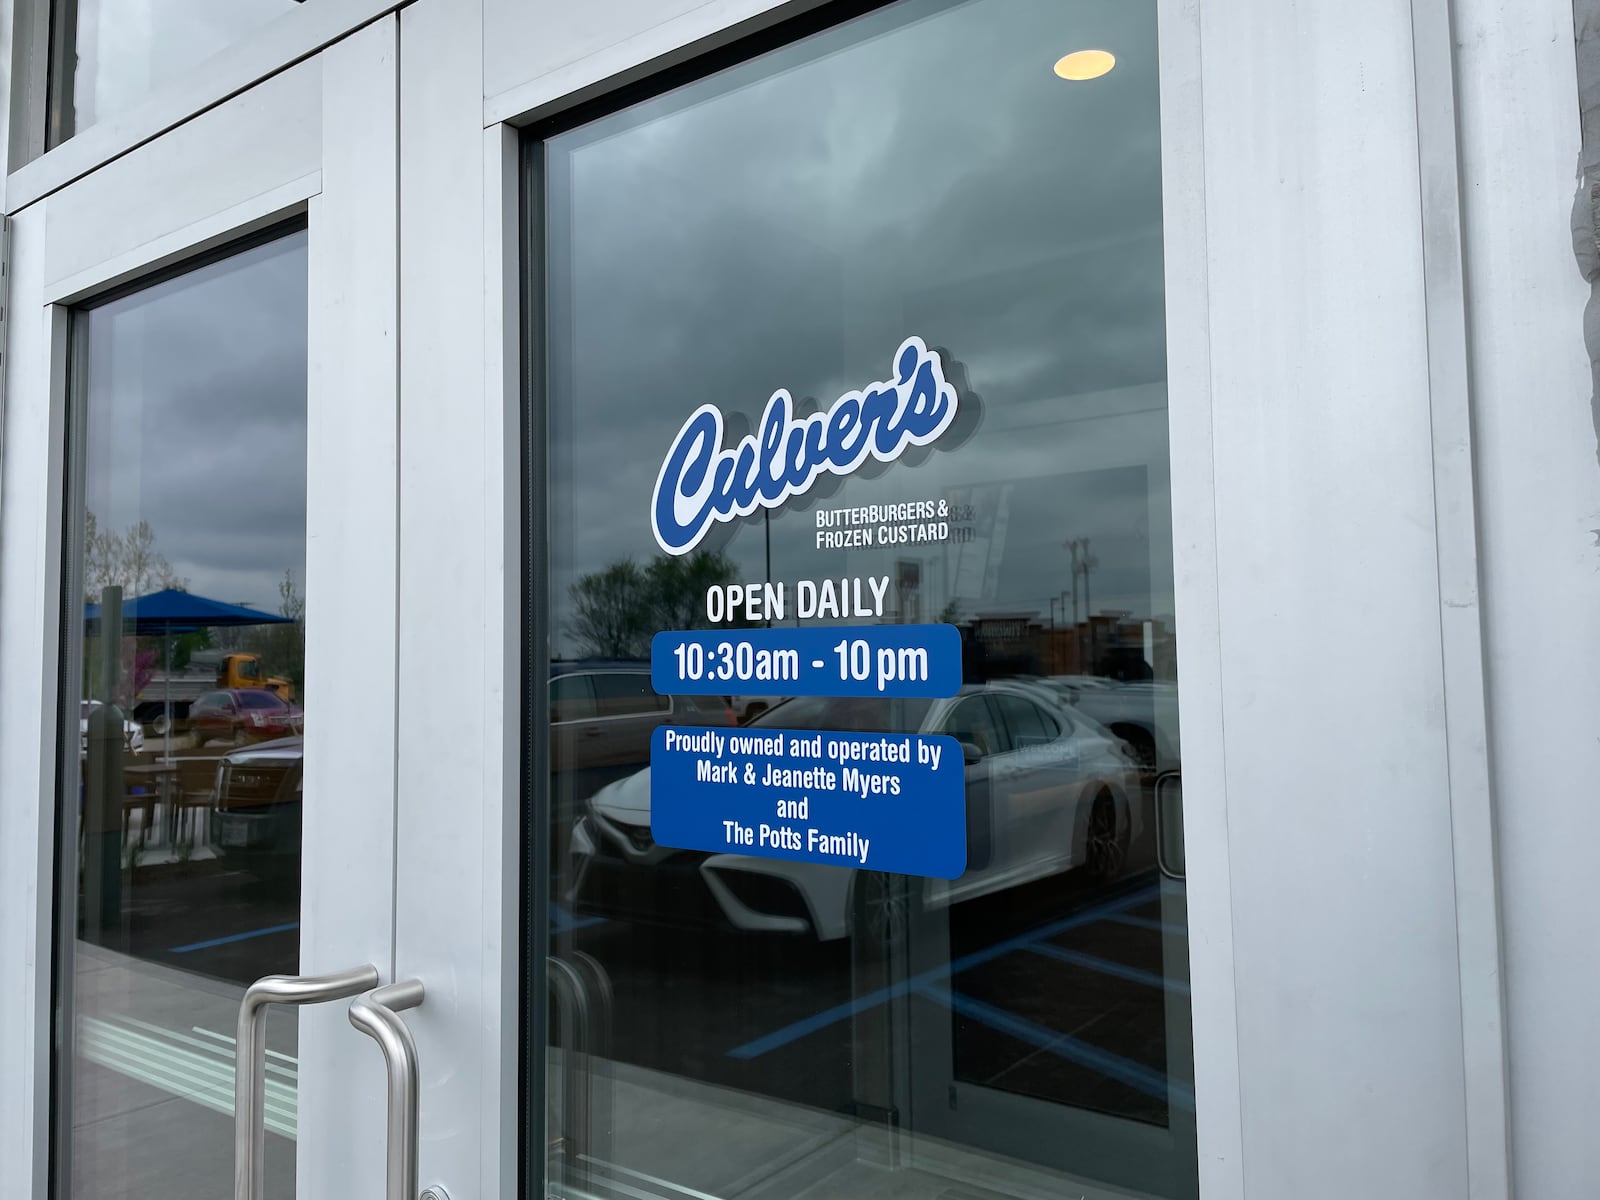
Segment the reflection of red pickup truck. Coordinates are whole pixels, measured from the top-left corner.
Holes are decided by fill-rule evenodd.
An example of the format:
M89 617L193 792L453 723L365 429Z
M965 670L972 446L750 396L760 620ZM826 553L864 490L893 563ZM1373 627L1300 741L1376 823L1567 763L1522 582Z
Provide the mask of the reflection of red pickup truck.
M209 741L222 741L238 745L296 735L303 732L303 715L299 709L265 689L228 689L205 693L193 702L189 711L189 725L194 747L198 748Z

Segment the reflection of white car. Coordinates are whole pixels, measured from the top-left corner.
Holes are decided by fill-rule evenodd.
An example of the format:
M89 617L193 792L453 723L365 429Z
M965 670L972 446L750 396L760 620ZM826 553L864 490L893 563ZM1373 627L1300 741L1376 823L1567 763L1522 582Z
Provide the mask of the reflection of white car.
M1180 768L1180 734L1177 686L1169 681L1132 681L1123 683L1090 677L1059 676L1038 681L1039 685L1051 689L1073 709L1106 728L1126 743L1141 771L1152 774Z
M954 882L927 880L924 902L938 907L989 894L1081 866L1108 880L1121 872L1129 841L1140 832L1139 778L1119 738L1067 706L1049 689L1023 681L1000 681L942 700L799 698L786 701L753 720L756 727L874 733L918 731L951 735L966 748L968 870ZM822 941L849 935L855 882L869 873L821 864L729 854L707 854L658 846L651 837L649 769L609 785L595 794L573 830L567 870L567 901L584 912L647 920L719 915L738 929L813 933Z
M136 722L125 718L123 722L124 743L127 750L134 753L142 750L145 742L145 735L142 727ZM92 713L102 707L101 702L92 700L81 701L80 714L80 748L82 752L87 753L89 720Z

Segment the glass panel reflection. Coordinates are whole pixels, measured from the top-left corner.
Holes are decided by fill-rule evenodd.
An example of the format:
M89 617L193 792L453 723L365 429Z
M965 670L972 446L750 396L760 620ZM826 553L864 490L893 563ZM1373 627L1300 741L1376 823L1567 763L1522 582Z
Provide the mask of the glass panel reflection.
M548 477L550 698L551 1031L546 1140L554 1189L573 1196L1193 1196L1197 1189L1183 882L1157 868L1155 785L1179 767L1167 412L1155 3L1122 0L905 0L544 143ZM949 881L774 855L742 842L713 852L657 841L664 767L652 787L652 738L662 727L952 738L961 756L967 870ZM653 635L664 630L928 623L959 631L962 689L942 697L789 695L780 683L729 683L726 696L646 695ZM832 416L841 397L896 377L897 349L915 335L934 352L960 401L956 419L927 446L892 445L897 419L860 401L883 460L825 475L778 505L752 501L683 555L651 526L699 533L699 505L841 448L853 435ZM670 472L663 464L686 420L707 403L723 415L722 447L758 435L752 458ZM778 388L792 396L795 417L828 414L810 443L774 433L775 467L760 459L764 409ZM866 615L801 616L801 580L844 590ZM1062 78L1056 60L1083 47L1109 52L1115 66L1088 79ZM730 622L714 590L737 583L763 598ZM657 508L658 479L682 485Z
M264 974L297 972L299 953L301 735L303 730L306 401L306 237L298 232L74 315L75 571L81 586L69 589L65 608L75 622L62 671L76 733L63 738L62 829L63 915L59 929L57 1141L68 1194L90 1200L157 1195L198 1200L230 1194L233 1168L233 1032L244 987ZM293 1195L297 1071L295 1018L280 1008L269 1016L266 1186L272 1197Z
M210 56L244 38L279 15L296 10L299 0L230 0L225 5L199 0L58 0L54 7L54 71L51 131L52 146L98 122L128 110L154 88L188 72Z

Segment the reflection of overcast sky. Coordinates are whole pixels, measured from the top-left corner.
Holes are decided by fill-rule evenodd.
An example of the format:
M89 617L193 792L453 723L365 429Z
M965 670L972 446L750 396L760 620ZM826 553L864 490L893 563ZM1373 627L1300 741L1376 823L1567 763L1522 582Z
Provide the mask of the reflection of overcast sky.
M771 519L774 579L892 571L900 558L920 561L927 616L966 579L961 612L1047 611L1049 598L1071 588L1066 538L1092 538L1095 606L1157 616L1171 611L1155 14L1152 0L978 0L893 7L553 141L550 152L553 599L560 613L572 580L624 556L644 561L657 552L647 521L650 490L673 434L695 406L708 401L754 420L776 387L827 405L842 392L889 375L892 351L912 332L959 360L984 404L984 424L967 444L842 485L823 506L934 497L974 487L989 520L1004 510L996 568L960 576L954 547L819 552L804 500ZM1094 82L1065 83L1050 70L1058 55L1086 46L1112 50L1118 67ZM763 577L765 549L760 517L741 525L727 548L750 579Z
M79 131L108 115L122 113L157 85L182 73L278 15L296 10L295 0L75 0L76 52L74 87L74 118Z
M122 531L142 519L151 524L157 549L196 595L278 611L281 576L291 568L303 589L306 533L307 267L305 234L297 233L99 307L87 313L88 387L86 502L102 527Z

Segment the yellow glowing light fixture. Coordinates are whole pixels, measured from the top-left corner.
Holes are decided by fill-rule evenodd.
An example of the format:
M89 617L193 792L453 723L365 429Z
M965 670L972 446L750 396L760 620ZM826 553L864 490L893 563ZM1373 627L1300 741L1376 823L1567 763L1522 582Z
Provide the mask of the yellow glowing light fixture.
M1070 53L1058 59L1054 65L1054 74L1063 79L1073 81L1087 81L1104 76L1112 70L1116 63L1115 56L1106 50L1086 49Z

